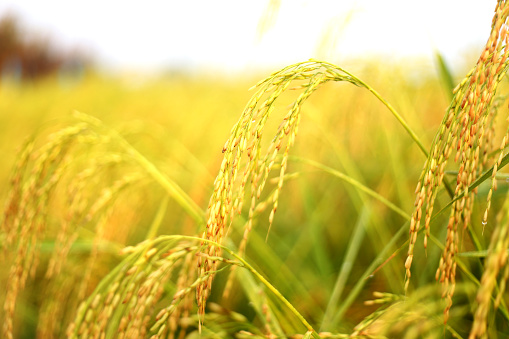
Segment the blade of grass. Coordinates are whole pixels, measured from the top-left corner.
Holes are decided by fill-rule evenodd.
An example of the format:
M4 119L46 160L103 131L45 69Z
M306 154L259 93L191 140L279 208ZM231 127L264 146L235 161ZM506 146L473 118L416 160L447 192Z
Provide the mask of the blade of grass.
M387 144L387 149L389 153L389 157L388 158L390 165L388 168L392 169L392 178L409 178L411 177L409 173L407 173L407 161L404 157L397 149L402 145L394 145L393 139L391 141L391 131L385 128L383 133L385 140ZM414 198L412 193L407 189L404 183L394 185L400 202L410 202L409 207Z
M434 54L437 67L438 67L438 71L441 81L442 85L443 85L447 94L447 97L450 102L453 98L453 91L455 87L453 79L452 74L441 53L437 50L435 50Z
M333 316L336 312L337 305L346 285L349 276L360 249L365 236L367 224L370 218L371 211L367 208L364 208L354 228L354 232L350 240L347 251L338 276L331 296L327 305L320 330L323 331L332 329L331 324Z
M480 185L482 183L491 177L493 172L494 166L493 166L481 176L468 187L468 192L470 192ZM451 206L453 203L460 199L464 196L464 192L463 192L453 199L444 207L432 217L432 221ZM503 158L498 169L499 170L506 166L509 162L509 153L503 157Z
M152 239L156 237L158 230L162 223L162 221L166 213L167 208L169 200L169 196L165 196L165 197L161 202L156 214L147 234L146 239Z
M247 297L255 311L258 317L262 322L264 326L269 326L271 329L271 331L280 337L284 337L284 332L277 321L267 322L267 314L264 314L262 298L260 298L260 292L259 294L260 287L254 279L252 274L245 270L235 270L235 274L236 274ZM268 316L272 316L272 309L270 308L266 311L270 312Z
M367 187L343 173L339 171L322 164L315 161L294 156L290 156L289 159L296 161L305 163L311 165L324 171L335 176L344 181L352 185L359 190L378 200L405 219L408 220L410 219L410 215L376 192Z
M488 254L488 250L485 250L481 251L475 251L463 252L456 254L461 257L472 258L485 258ZM507 252L509 253L509 249Z
M383 262L386 257L387 253L394 247L395 247L401 236L408 232L409 222L407 221L390 240L383 249L371 263L359 279L347 296L340 305L337 310L331 322L331 326L336 327L348 309L358 296L366 283L368 278L374 274L375 268L379 266Z
M337 135L330 133L327 128L323 128L324 121L320 123L320 111L310 103L307 103L308 116L315 122L314 130L316 130L316 137L322 139L329 144L327 147L334 153L344 174L364 185L366 181L356 162L352 158L350 153L343 144L335 142ZM392 238L393 232L390 223L388 224L385 219L377 214L371 214L370 225L377 225L373 232L367 233L376 251L384 247L387 242ZM346 185L345 188L356 211L360 215L364 207L368 207L372 210L374 201L368 196L351 185ZM326 194L321 196L320 200L313 199L314 203L313 210L310 221L314 226L313 219L320 218L324 218L324 213L320 211L320 202L328 206L330 205L331 197ZM393 264L390 270L383 270L391 289L396 291L399 287L398 281L391 278L400 271L399 265ZM323 223L318 223L316 227L311 227L312 232L323 233L321 229ZM305 247L297 245L298 250L294 250L302 256L306 256ZM302 232L300 244L307 244L307 233ZM393 178L403 177L402 173L395 169ZM399 167L402 172L402 169L397 159L393 159L395 168ZM409 200L401 197L400 202L408 201ZM390 146L388 150L394 150ZM302 196L308 196L304 192ZM329 187L333 190L333 185ZM337 195L333 192L332 196Z
M90 254L91 251L94 250L94 246L97 246L96 250L103 254L107 254L115 256L119 256L120 250L124 247L114 242L105 240L101 240L96 244L94 245L93 241L79 240L81 241L75 241L71 246L68 253L77 254ZM55 246L55 241L47 241L39 243L39 250L43 253L53 253Z
M314 301L306 287L296 274L289 267L275 251L273 247L268 244L262 236L256 232L252 232L250 235L250 241L252 248L256 249L256 260L257 266L263 267L266 272L271 272L272 274L282 278L281 280L275 281L281 289L287 290L292 289L296 291L295 293L299 295L301 300L305 300L307 305L312 305ZM281 244L278 246L284 246L283 241L278 241L277 235L273 233L274 242ZM249 255L252 259L253 254Z

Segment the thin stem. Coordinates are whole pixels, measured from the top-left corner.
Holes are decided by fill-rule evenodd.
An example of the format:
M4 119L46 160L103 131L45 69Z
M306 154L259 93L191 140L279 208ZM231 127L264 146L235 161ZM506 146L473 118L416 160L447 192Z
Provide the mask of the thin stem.
M398 214L406 220L410 220L411 217L404 211L395 205L387 199L375 191L369 188L356 180L345 174L339 171L327 166L312 160L297 157L293 156L289 156L290 159L305 163L313 166L333 175L350 184L361 191L378 200L384 204L389 208Z
M340 70L352 78L362 86L372 93L376 98L384 104L398 121L403 127L418 146L426 157L430 156L429 155L426 149L418 137L408 125L398 112L394 108L394 107L383 98L379 93L366 83L354 75L342 68L336 65L326 62L316 60L312 60L314 61L333 66L334 67Z
M336 314L337 305L344 290L348 278L354 265L352 264L357 256L366 232L367 223L370 217L371 212L368 206L364 208L354 228L353 234L349 243L345 258L341 266L340 272L337 277L336 282L325 312L320 330L328 330L331 326L332 317Z
M162 223L162 221L166 213L167 208L169 199L169 196L164 196L166 197L162 200L155 217L147 233L146 239L151 239L155 238L160 227Z

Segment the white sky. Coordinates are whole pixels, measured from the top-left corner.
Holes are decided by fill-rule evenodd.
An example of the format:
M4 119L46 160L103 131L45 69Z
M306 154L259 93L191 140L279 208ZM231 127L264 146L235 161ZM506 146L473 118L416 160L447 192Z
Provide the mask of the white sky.
M9 11L18 14L25 25L55 39L64 46L82 46L90 50L102 65L119 69L148 69L176 67L208 67L241 71L262 67L278 67L311 58L318 58L333 62L361 57L371 53L402 57L411 56L432 59L434 48L438 49L453 67L466 51L473 48L479 50L487 40L496 1L492 0L357 0L283 0L273 26L260 38L256 31L269 0L172 0L116 1L92 0L84 1L44 0L1 0L0 5L0 16Z

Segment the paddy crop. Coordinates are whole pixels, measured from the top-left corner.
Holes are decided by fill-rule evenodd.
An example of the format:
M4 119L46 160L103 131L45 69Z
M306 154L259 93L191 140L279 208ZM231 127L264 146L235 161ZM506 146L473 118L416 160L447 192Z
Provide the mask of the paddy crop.
M326 61L310 60L284 67L252 86L251 79L234 80L167 78L135 86L89 73L82 82L66 88L53 78L27 87L4 83L0 93L1 110L13 112L3 117L2 145L12 173L0 172L5 204L1 235L3 268L1 272L3 337L182 338L436 338L503 338L509 336L506 282L509 275L508 254L509 245L506 165L508 137L506 83L509 6L499 0L487 42L471 69L454 87L428 72L394 66L368 62L354 72ZM437 58L442 78L455 80L441 58Z

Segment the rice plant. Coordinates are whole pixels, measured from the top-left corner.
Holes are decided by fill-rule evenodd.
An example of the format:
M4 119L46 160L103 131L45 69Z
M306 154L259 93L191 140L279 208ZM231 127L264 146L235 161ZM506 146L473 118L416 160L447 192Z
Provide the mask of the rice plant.
M509 131L499 116L506 98L498 93L508 67L508 5L502 0L497 3L490 36L475 66L452 92L452 100L429 147L413 126L374 88L350 72L326 61L310 60L285 67L254 85L252 95L221 149L209 151L222 159L212 186L208 206L204 209L149 155L139 150L126 132L118 131L95 117L75 110L71 123L51 128L49 133L37 133L24 144L12 173L1 226L2 262L2 337L79 338L401 338L503 338L509 335L506 283L508 277L509 207L505 201L506 189L496 189L507 176L499 171L509 162L506 152ZM414 151L426 159L416 187L414 209L409 211L403 176L396 185L397 199L390 199L382 181L372 187L352 161L337 150L342 170L292 152L305 121L302 111L314 109L313 97L333 83L347 85L370 95L399 126L399 133L410 141ZM337 232L344 238L345 248L334 248L340 260L339 272L331 282L314 282L319 288L311 294L301 276L311 276L304 252L324 257L325 239L312 227L319 227L313 219L307 220L306 230L289 227L284 231L295 235L294 247L289 250L278 229L277 219L290 200L284 200L287 187L305 175L303 168L342 182L356 214L356 222L341 227ZM360 252L366 249L365 234L375 239L375 257L364 263ZM312 261L312 267L327 276L333 259ZM387 156L382 159L391 163L395 173L403 173L401 161L391 160L392 142ZM23 333L23 320L35 318L35 333ZM333 219L346 219L349 211L327 208ZM344 315L355 306L361 309L361 319ZM369 165L379 172L382 165L373 155ZM320 205L310 205L318 211L308 214L320 221ZM338 134L319 133L325 139L338 138ZM168 214L176 225L167 228ZM290 218L297 213L296 208L283 216ZM369 135L362 135L362 142L369 143ZM341 95L342 87L332 87ZM278 246L268 246L273 238ZM406 250L406 262L400 255ZM430 274L426 263L434 267ZM417 241L421 233L423 246ZM285 265L296 261L298 266Z

